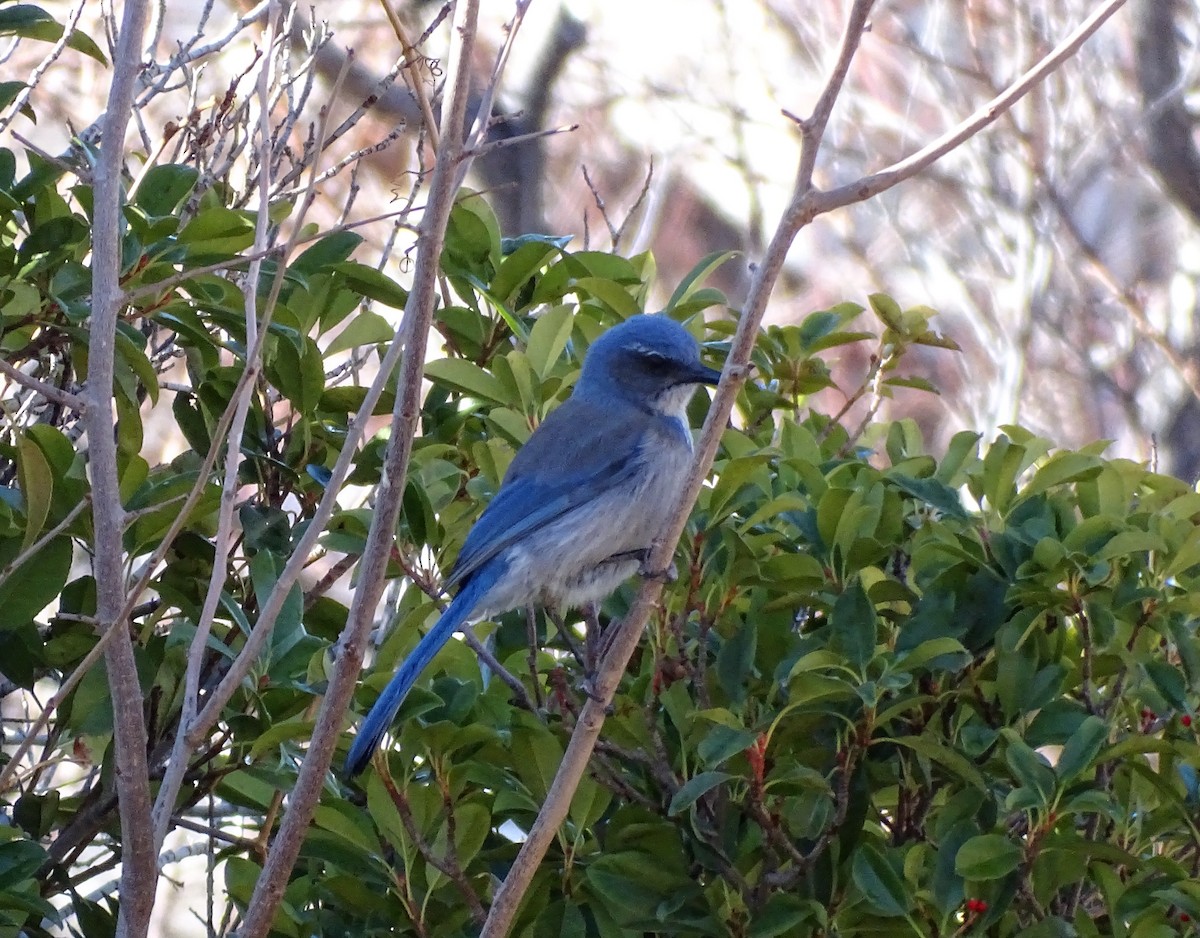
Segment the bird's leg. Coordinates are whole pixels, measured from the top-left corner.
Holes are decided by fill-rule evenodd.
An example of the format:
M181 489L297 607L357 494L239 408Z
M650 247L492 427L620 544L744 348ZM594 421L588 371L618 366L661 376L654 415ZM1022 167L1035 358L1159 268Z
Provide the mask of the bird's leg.
M601 629L599 619L599 608L597 603L592 602L585 605L581 611L586 622L584 666L585 672L585 680L590 683L598 668L600 660Z
M647 567L652 548L648 547L619 553L610 556L606 562L610 563L634 559L638 560L640 564L638 575L645 579L654 579L661 580L666 583L674 583L678 578L678 570L673 560L665 570L651 570Z
M539 648L536 618L536 609L532 605L526 607L527 643L529 655L528 661L536 707L540 710L544 705L541 686L538 674L537 660Z
M545 613L548 619L553 622L567 649L580 664L584 664L584 653L568 627L563 616L546 608Z
M674 561L671 561L665 570L660 570L654 571L647 568L645 560L643 560L643 566L639 569L638 573L642 578L650 580L660 580L664 583L675 583L678 579L678 569Z
M595 679L602 662L608 651L609 642L603 634L599 619L599 603L588 603L581 611L587 624L586 635L586 657L584 678L580 685L581 690L590 699L597 702L603 702L595 687Z

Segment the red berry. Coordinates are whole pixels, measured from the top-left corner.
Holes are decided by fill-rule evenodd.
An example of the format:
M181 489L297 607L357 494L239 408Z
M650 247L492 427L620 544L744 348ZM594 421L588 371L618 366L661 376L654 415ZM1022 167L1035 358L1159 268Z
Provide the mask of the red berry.
M1190 921L1190 916L1186 913L1180 913L1179 917L1179 921L1185 923Z
M1181 718L1181 724L1186 728L1192 726L1192 716L1184 714Z

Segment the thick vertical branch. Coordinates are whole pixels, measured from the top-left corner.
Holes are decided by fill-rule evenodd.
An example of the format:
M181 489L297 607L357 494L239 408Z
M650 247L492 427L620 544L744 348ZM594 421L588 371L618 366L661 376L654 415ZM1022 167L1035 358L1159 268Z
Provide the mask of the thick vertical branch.
M140 51L148 13L146 0L126 0L113 65L113 76L102 126L102 142L94 170L94 198L91 313L85 417L95 536L92 566L97 590L97 619L101 630L114 632L105 653L114 720L115 783L119 800L122 852L121 903L116 934L122 938L146 935L154 900L157 871L151 824L151 802L146 753L147 736L132 640L121 612L126 600L122 543L124 515L120 497L112 397L116 325L122 300L119 278L121 251L123 146L141 60Z
M426 342L437 294L437 267L455 194L455 179L463 149L463 131L470 80L469 64L478 14L478 0L461 0L456 6L452 39L450 98L442 113L441 140L422 223L413 285L406 307L402 329L405 339L390 441L371 528L359 570L359 585L351 608L338 663L321 706L310 745L278 833L251 900L241 938L258 938L267 934L281 900L321 790L361 666L374 613L380 599L419 414Z

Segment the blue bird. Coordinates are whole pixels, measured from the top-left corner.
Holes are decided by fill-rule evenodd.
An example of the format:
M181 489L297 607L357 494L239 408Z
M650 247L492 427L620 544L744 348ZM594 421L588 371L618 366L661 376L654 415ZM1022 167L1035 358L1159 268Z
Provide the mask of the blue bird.
M692 460L692 440L685 409L698 384L717 384L721 373L702 364L697 343L681 325L663 315L635 315L598 338L589 350L572 396L545 419L515 456L497 493L467 536L446 587L459 589L457 595L399 668L362 723L345 761L344 772L350 778L364 769L417 678L452 635L470 621L522 607L578 608L603 599L639 570L675 503Z

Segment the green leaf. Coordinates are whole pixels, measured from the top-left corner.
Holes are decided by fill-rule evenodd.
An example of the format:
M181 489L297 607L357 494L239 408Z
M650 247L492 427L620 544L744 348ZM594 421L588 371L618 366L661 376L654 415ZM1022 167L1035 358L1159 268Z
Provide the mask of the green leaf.
M20 489L24 497L26 522L21 548L25 550L34 543L44 526L49 513L54 487L54 475L42 449L25 433L17 440L17 466Z
M352 261L346 261L328 265L328 269L341 274L347 288L360 295L396 309L403 309L407 303L408 291L386 275L374 268Z
M1109 734L1107 723L1096 716L1088 716L1067 741L1063 748L1054 770L1062 782L1069 782L1090 767L1101 749L1106 744Z
M173 164L156 165L148 170L142 180L134 202L150 216L165 216L174 214L193 191L200 174L193 166Z
M638 302L623 285L615 281L598 277L581 277L572 282L571 289L582 298L594 298L619 315L627 317L641 312Z
M539 912L530 938L588 938L587 922L581 909L582 904L574 900L570 901L556 900Z
M490 284L490 291L501 303L510 304L517 302L519 290L541 269L546 266L551 257L561 253L561 246L538 240L515 245L511 251L504 251L506 255ZM510 240L504 239L502 244Z
M526 354L530 365L539 378L545 379L562 354L570 337L573 326L574 312L571 306L564 303L544 311L535 321L530 333Z
M749 730L721 725L717 725L710 730L696 748L696 754L705 765L715 768L734 755L743 752L757 740L757 734Z
M1102 464L1098 457L1072 452L1057 453L1049 459L1039 468L1030 482L1023 487L1021 495L1023 499L1057 486L1095 477L1101 472Z
M77 29L68 34L67 46L86 55L105 66L109 64L106 56L94 40L87 34Z
M757 645L757 630L752 623L745 622L740 625L732 636L724 642L717 656L716 666L717 676L723 690L734 701L744 700L747 693L747 682L753 668L755 652Z
M123 364L130 369L131 376L144 387L152 404L157 403L159 395L158 377L143 348L134 343L123 331L117 330L115 346L117 366ZM130 381L134 384L133 393L126 395L131 404L139 404L139 399L135 381ZM119 388L121 385L121 372L117 370L115 378Z
M673 293L663 311L668 314L692 295L710 274L729 260L739 255L737 251L712 252L699 261L683 279Z
M1187 696L1186 687L1183 675L1178 668L1165 661L1154 659L1143 661L1142 665L1148 678L1165 700L1178 711L1190 712L1191 706Z
M806 900L790 894L777 892L769 898L763 910L754 916L749 931L749 938L777 938L783 936L804 934L798 927L809 919L816 917L818 905L814 900Z
M268 377L284 396L290 400L297 411L307 414L314 413L324 391L324 373L323 360L319 349L311 338L304 337L302 350L298 350L292 342L285 340L277 342L274 356L267 369Z
M675 816L690 808L700 797L724 783L737 777L726 772L708 771L697 774L678 789L672 798L668 808L668 816Z
M983 834L967 840L959 850L955 860L955 872L966 880L981 881L1000 879L1015 870L1021 861L1022 852L1020 848L1006 837L998 834Z
M333 340L323 353L327 357L339 352L365 345L392 341L396 331L382 316L367 310L361 310Z
M325 236L309 247L296 258L290 266L292 270L306 276L327 270L342 262L346 261L363 240L362 236L352 231L340 231Z
M563 756L563 748L559 740L542 725L526 721L520 726L513 729L512 738L513 761L520 777L536 799L543 800L552 784Z
M990 786L974 763L960 752L935 738L923 736L907 736L903 737L883 738L874 742L885 742L908 748L919 754L940 764L962 780L982 792L990 792Z
M837 598L830 613L830 648L844 655L850 664L861 672L874 655L877 635L877 617L875 609L857 574Z
M951 440L945 456L940 462L934 477L947 486L953 486L960 484L958 478L962 469L970 461L977 458L978 444L982 435L972 431L959 431Z
M177 236L177 240L199 253L229 255L243 251L253 245L255 224L252 213L217 207L209 207L201 211L187 223Z
M47 41L55 41L62 35L63 27L48 13L36 5L19 3L0 7L0 36L10 35Z
M32 620L39 612L57 598L68 578L73 553L71 540L65 536L55 538L0 582L0 632L20 627Z
M26 82L13 80L15 81L0 81L0 109L6 108L15 100L22 90L28 87Z
M40 846L27 840L14 840L0 844L0 882L10 884L29 878L46 862L47 856L46 851Z
M916 376L899 376L883 379L882 385L889 387L901 387L919 390L940 395L940 390L933 383L926 379Z
M699 887L673 859L656 853L627 850L605 853L588 865L585 874L589 892L602 901L588 903L592 909L601 908L624 919L647 922L662 920L663 906L678 908L699 892Z
M430 380L471 396L499 404L517 404L496 377L473 363L462 359L442 359L426 363L425 374Z
M970 517L963 507L957 491L936 478L927 478L917 479L898 474L890 474L886 477L895 487L950 517L965 521Z
M1017 781L1023 786L1040 795L1042 805L1049 804L1055 788L1055 775L1053 770L1036 751L1029 747L1017 733L1010 728L1000 730L1007 743L1005 750L1005 758Z
M897 917L905 915L911 906L912 898L902 879L888 860L873 844L864 843L855 851L852 866L852 879L869 903L880 914L887 917Z
M285 599L276 618L271 635L271 661L280 661L306 634L303 624L303 596L299 584L293 583L289 588ZM274 589L285 564L284 558L275 556L272 552L262 550L250 557L250 571L259 608L263 608Z

